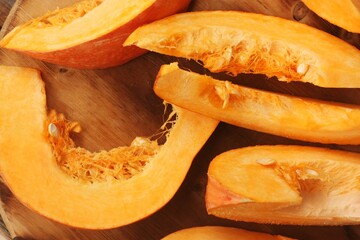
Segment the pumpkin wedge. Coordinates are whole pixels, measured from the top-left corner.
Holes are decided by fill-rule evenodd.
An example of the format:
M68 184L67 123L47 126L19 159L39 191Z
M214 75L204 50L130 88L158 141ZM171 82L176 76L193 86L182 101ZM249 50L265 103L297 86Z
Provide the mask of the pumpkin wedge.
M78 123L67 121L62 114L58 114L53 111L47 112L44 85L38 71L31 69L1 66L0 71L0 164L1 174L7 184L16 197L27 206L46 217L71 226L94 229L110 228L128 224L148 216L166 204L173 196L184 179L194 157L217 126L218 121L203 116L180 108L175 108L177 119L170 131L165 144L160 146L154 141L143 138L136 138L131 146L115 148L107 152L92 153L81 147L75 147L74 143L69 136L70 131L80 131Z
M141 27L134 31L125 42L126 46L133 45L164 54L191 59L202 62L205 68L213 72L227 72L233 75L241 73L258 73L265 74L269 77L275 76L282 81L298 81L307 82L324 87L339 87L343 88L360 87L360 51L353 46L331 35L303 24L275 17L251 13L212 11L208 12L198 12L179 14L163 19Z
M203 227L196 227L180 230L169 235L163 238L162 240L206 240L255 240L253 239L260 240L292 240L289 238L262 233L248 231L241 229L229 227L213 226L205 226Z
M218 155L210 164L208 171L208 183L206 193L206 205L208 213L219 217L242 221L265 223L309 225L327 225L360 224L360 154L320 148L299 146L279 146L258 146L232 150Z
M225 81L216 80L208 76L186 71L179 68L176 62L161 67L154 85L154 91L160 97L171 103L201 114L238 126L254 130L299 140L324 143L349 144L355 145L360 143L360 107L353 105L322 101L313 99L301 98L244 87Z
M327 1L315 0L302 0L306 5L310 9L318 15L323 18L329 22L341 27L345 29L350 32L360 33L360 1L356 0L331 0Z
M170 3L165 0L84 0L69 7L55 10L15 28L9 33L5 37L0 43L1 47L14 50L44 61L70 67L79 68L106 68L122 64L144 53L144 50L134 47L123 47L122 45L125 40L133 30L142 25L178 12L186 10L190 0L175 0Z

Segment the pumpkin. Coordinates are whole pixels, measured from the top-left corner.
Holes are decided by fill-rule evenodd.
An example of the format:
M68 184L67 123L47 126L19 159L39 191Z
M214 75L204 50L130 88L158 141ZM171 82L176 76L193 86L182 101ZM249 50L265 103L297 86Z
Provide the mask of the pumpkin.
M166 143L160 146L156 142L144 138L136 138L130 146L115 148L109 151L102 151L94 153L80 147L76 147L68 134L72 131L79 132L80 128L79 124L65 119L63 115L52 111L47 112L44 85L37 70L32 69L1 66L0 71L0 124L0 165L1 175L13 193L24 205L49 218L65 224L77 227L94 229L111 228L131 223L150 215L168 202L176 192L183 180L195 156L217 126L217 121L183 109L175 107L177 118L176 122L168 133Z
M210 164L208 171L208 183L206 191L206 206L208 213L219 217L242 221L247 221L263 223L314 225L321 225L360 224L360 188L359 184L360 170L360 154L328 149L302 146L278 146L260 146L241 148L225 152L214 158Z
M211 11L207 12L194 12L174 15L141 27L134 31L125 42L125 46L133 45L163 54L192 59L203 63L204 67L213 72L227 72L234 76L240 73L256 73L265 74L269 77L275 76L282 81L298 81L307 82L324 87L340 87L345 88L360 87L360 51L353 46L327 33L303 24L275 17L256 14L227 11Z
M122 44L129 34L139 26L153 21L186 9L191 0L175 0L170 3L165 0L137 0L133 1L125 0L84 0L69 7L55 10L15 28L9 33L5 37L0 43L1 47L14 50L44 61L70 67L79 68L106 68L122 64L144 53L144 50L134 47L123 47Z
M302 0L306 5L310 9L318 15L333 24L337 25L351 32L360 33L360 2L357 0L331 0L327 1L315 0Z
M291 240L289 238L262 233L253 232L231 227L211 226L205 226L203 227L194 227L177 231L163 238L162 240L205 240L203 239L210 240L255 240L253 239L262 240Z
M169 102L195 112L238 126L254 130L299 140L326 143L349 144L360 144L360 106L330 102L291 96L254 89L233 84L227 81L222 81L216 80L208 76L186 71L179 68L176 62L169 65L163 65L160 70L154 85L154 90L157 95Z

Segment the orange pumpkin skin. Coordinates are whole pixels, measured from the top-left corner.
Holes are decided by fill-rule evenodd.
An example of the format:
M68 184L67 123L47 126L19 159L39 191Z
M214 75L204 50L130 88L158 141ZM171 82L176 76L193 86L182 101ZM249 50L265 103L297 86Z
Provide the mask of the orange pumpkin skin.
M129 21L104 35L71 47L52 51L39 51L25 50L14 46L9 48L32 57L43 61L68 67L83 69L96 69L107 68L123 64L136 57L146 52L147 51L133 46L124 48L123 43L134 30L140 26L165 17L175 13L185 11L190 3L190 0L178 0L169 2L165 0L156 0L152 5ZM0 46L7 48L7 43L10 39L5 38ZM85 28L88 26L82 26Z
M118 29L113 32L98 39L87 42L77 46L62 50L50 52L42 52L28 51L14 50L27 55L33 58L47 62L67 67L81 69L102 69L121 65L145 53L147 51L134 46L128 47L123 47L122 44L125 39L122 36L124 32L136 29L136 25L129 23L129 24Z

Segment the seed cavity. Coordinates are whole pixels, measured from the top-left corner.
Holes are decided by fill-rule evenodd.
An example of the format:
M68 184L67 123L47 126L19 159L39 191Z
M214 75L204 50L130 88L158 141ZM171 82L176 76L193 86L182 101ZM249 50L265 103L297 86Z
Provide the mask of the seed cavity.
M48 126L48 132L50 135L51 136L57 138L59 135L59 131L57 127L54 123L50 123Z
M48 134L44 132L48 137L49 144L51 145L55 161L62 171L70 177L83 183L90 184L104 182L124 181L129 179L145 170L147 166L154 158L161 148L157 141L147 137L138 137L128 146L122 146L105 151L93 152L81 147L77 147L74 141L71 139L70 134L82 131L78 122L74 122L67 120L63 114L56 113L54 110L49 110L47 122L44 128L47 128Z
M265 158L264 159L260 159L256 160L257 163L264 166L267 166L275 164L277 162L273 159Z
M62 26L70 23L79 18L81 18L101 4L104 0L86 0L80 1L71 6L60 9L58 8L53 11L48 12L47 14L38 18L32 20L29 24L37 28L43 28L55 26Z

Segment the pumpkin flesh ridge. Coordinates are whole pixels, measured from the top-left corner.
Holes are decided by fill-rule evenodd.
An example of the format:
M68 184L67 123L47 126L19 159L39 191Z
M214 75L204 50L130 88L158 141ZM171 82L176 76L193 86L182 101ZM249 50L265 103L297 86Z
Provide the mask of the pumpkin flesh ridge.
M44 85L39 74L36 70L11 67L0 67L0 87L1 91L0 102L5 103L0 105L0 167L2 176L13 193L23 204L45 216L56 221L75 227L95 229L111 228L128 224L141 219L153 213L167 203L173 196L184 179L194 157L217 126L218 121L179 108L175 109L177 116L176 122L171 129L165 144L159 147L154 143L139 144L137 140L128 150L123 147L105 152L91 153L84 149L74 147L72 140L68 138L68 131L79 131L78 124L65 120L62 115L52 111L48 114L46 108L46 99ZM134 173L130 168L129 175L105 176L88 173L91 169L84 169L85 176L72 174L71 167L67 173L65 168L70 165L75 169L77 161L59 166L59 160L68 160L74 156L86 163L101 159L106 164L118 161L112 152L124 152L128 154L137 154L140 149L140 156L145 156L146 163L134 166ZM52 139L47 130L49 122L55 123L60 133L58 139ZM148 154L142 154L148 150Z
M271 77L275 76L282 81L296 81L309 82L324 87L360 87L359 75L360 61L360 52L353 46L331 35L303 24L279 18L250 13L210 11L208 12L193 12L174 15L138 28L129 37L125 42L125 46L134 45L148 50L178 57L193 59L202 63L204 67L213 72L225 72L235 75L242 73L260 73Z
M233 84L229 82L216 80L210 77L190 72L180 69L176 63L161 66L161 68L154 84L154 90L157 95L169 102L190 110L234 125L298 140L326 143L349 144L360 144L360 107L355 105L343 104L296 97L259 90Z
M310 9L318 15L328 21L347 30L347 31L356 33L360 33L360 2L357 0L334 0L325 2L320 0L302 0L306 5Z
M146 52L146 50L138 48L134 46L128 47L123 47L123 43L128 36L133 31L139 26L167 16L185 10L190 2L189 0L178 0L174 1L170 4L165 0L138 0L134 1L122 0L106 0L100 1L90 0L86 0L67 8L54 11L15 28L0 41L0 47L14 50L28 55L34 58L59 65L83 69L106 68L120 65Z
M360 171L359 161L360 155L346 152L312 147L290 146L282 146L262 146L250 147L229 151L219 155L211 162L208 173L209 179L206 195L206 203L208 212L214 215L235 220L266 223L289 224L305 224L318 225L327 224L331 225L348 224L357 224L360 220L360 187L359 183ZM234 196L230 202L225 199L228 191ZM225 201L217 200L218 195L222 197ZM283 184L271 184L276 181ZM292 198L289 191L294 193ZM244 197L248 201L243 201Z
M155 0L135 1L116 1L112 0L96 1L98 4L91 5L94 1L92 0L85 0L67 8L54 10L54 11L26 23L17 27L2 40L0 46L5 47L37 52L52 51L71 47L81 43L95 39L100 36L104 35L130 21L155 2ZM86 6L93 6L88 9L90 11L83 15L78 14L78 6L81 10L86 9Z
M241 229L237 228L216 226L205 226L201 227L194 227L180 230L169 235L163 238L162 240L185 240L183 239L192 240L236 240L234 239L241 240L255 240L253 239L262 240L290 240L290 238L262 233L254 232Z

